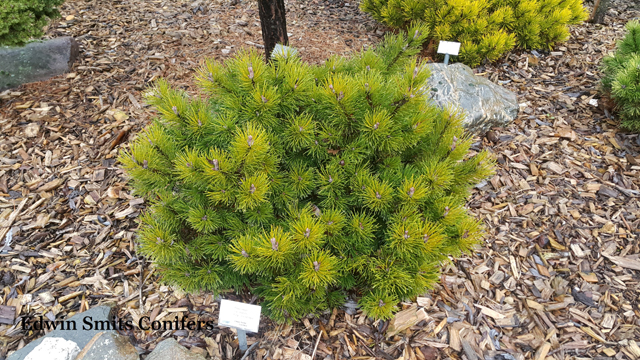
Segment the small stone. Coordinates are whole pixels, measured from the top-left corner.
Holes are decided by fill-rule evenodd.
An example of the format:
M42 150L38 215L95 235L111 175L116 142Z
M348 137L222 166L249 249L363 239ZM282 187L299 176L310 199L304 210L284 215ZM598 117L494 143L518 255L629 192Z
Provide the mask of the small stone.
M80 349L75 342L58 337L53 337L45 339L29 353L23 360L40 360L44 359L51 360L74 360L80 351Z
M147 356L145 360L174 360L178 359L183 360L206 360L202 355L196 354L190 351L183 346L178 343L174 338L170 338L159 343L151 353Z

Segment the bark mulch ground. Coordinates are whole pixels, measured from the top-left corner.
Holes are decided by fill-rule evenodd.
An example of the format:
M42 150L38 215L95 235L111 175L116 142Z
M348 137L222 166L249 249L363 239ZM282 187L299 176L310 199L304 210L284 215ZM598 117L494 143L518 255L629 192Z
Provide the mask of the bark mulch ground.
M517 120L505 129L495 129L476 142L475 149L489 148L498 160L496 176L478 185L467 206L488 225L485 244L472 254L444 265L441 285L414 301L400 304L404 310L389 322L372 322L351 306L297 323L279 326L264 318L260 333L249 337L249 344L257 343L247 355L247 359L486 359L640 359L640 244L640 136L619 131L609 103L598 94L599 62L622 35L625 21L640 15L637 5L618 0L608 13L606 26L586 24L573 28L570 40L548 52L513 52L497 63L476 69L478 74L517 92L521 110ZM68 0L62 9L63 18L50 24L47 37L73 35L81 43L81 59L70 74L0 94L0 290L0 358L43 334L22 330L18 322L25 316L43 316L54 321L106 302L117 302L119 317L136 321L142 316L172 319L176 315L216 321L217 301L212 295L186 295L160 284L153 267L135 254L136 219L146 204L129 193L126 177L116 162L118 152L154 115L141 99L141 90L161 76L178 86L193 92L192 72L205 57L224 59L243 47L261 47L257 6L253 1L197 2L140 0L102 1ZM320 62L332 54L344 54L379 41L384 29L357 9L357 2L292 0L287 3L289 39L307 61ZM210 331L135 331L127 333L143 355L164 338L173 336L190 349L214 359L241 359L236 339L230 328ZM233 300L256 301L248 295L226 294Z

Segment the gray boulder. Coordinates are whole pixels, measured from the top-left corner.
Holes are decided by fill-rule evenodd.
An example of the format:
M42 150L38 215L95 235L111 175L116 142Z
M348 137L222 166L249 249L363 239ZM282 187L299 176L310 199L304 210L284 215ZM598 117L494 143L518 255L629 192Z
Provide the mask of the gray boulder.
M438 107L464 111L465 118L464 123L465 128L474 133L482 135L493 127L506 125L515 119L518 113L519 107L516 94L494 83L485 78L474 75L472 69L465 65L459 63L448 65L440 63L427 64L431 72L428 82L430 97Z
M74 360L80 351L80 350L76 343L62 338L55 338L51 337L45 339L34 349L27 356L24 360L39 360L43 359L52 360Z
M31 342L21 349L20 349L8 356L7 360L22 360L45 339L50 338L61 338L72 341L77 344L79 349L83 349L93 338L97 334L101 332L110 333L116 333L110 324L107 328L107 323L113 320L112 312L114 304L99 306L75 315L64 321L66 328L62 329L61 327L48 333L44 336ZM75 324L75 330L72 330L70 324ZM32 319L28 322L37 321L37 319ZM87 324L92 324L91 330ZM100 324L100 327L93 325ZM33 324L27 326L33 327Z
M174 338L168 338L158 344L152 352L147 356L145 360L178 360L176 359L185 360L206 360L203 356L192 352L183 346L178 343Z
M78 57L79 53L79 45L71 36L49 40L32 42L22 47L0 47L0 92L20 85L26 83L42 81L69 71L72 65Z
M138 360L139 356L137 350L129 341L128 337L111 332L104 332L96 335L85 347L75 359L76 360Z

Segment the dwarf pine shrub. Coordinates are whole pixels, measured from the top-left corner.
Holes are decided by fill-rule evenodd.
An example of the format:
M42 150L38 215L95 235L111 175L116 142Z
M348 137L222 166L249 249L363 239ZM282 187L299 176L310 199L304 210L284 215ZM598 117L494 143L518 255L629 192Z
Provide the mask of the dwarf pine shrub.
M40 38L43 34L43 28L50 19L60 16L57 6L60 6L65 0L2 0L0 3L0 45L6 45L11 46L22 45L31 38Z
M476 66L486 60L493 61L516 46L527 49L549 49L556 43L566 40L569 36L568 25L580 23L588 17L581 0L363 0L361 4L362 10L369 13L378 21L395 28L404 28L413 21L420 21L426 23L430 31L430 40L438 41L442 40L462 42L458 60L470 66Z
M626 26L628 32L624 38L620 41L614 54L603 58L603 71L604 75L601 81L603 91L607 94L614 100L621 119L621 126L632 131L640 131L640 22L636 21L630 21Z
M279 321L297 318L343 304L347 296L356 297L366 313L375 318L390 318L398 301L421 294L437 280L441 261L472 248L482 235L482 225L468 214L463 205L471 187L490 173L493 166L486 152L470 152L471 138L463 131L461 116L430 106L425 85L430 72L415 58L427 36L424 26L417 26L407 34L388 35L378 48L359 52L351 58L333 57L320 66L308 64L292 53L279 55L267 65L261 54L246 50L224 63L208 60L196 77L207 98L191 97L159 80L146 96L160 116L140 134L120 159L132 179L135 190L152 204L142 218L139 234L140 252L150 257L161 270L165 280L190 292L252 289L262 296L266 313Z

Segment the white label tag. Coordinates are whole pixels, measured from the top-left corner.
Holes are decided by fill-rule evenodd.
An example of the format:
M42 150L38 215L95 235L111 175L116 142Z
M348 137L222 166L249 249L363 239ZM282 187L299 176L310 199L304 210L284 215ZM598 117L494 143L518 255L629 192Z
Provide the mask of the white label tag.
M459 51L461 43L457 42L441 41L440 40L438 48L437 53L443 54L447 54L457 56L459 53Z
M254 305L221 299L218 325L221 326L231 327L255 333L258 333L260 320L261 306Z

